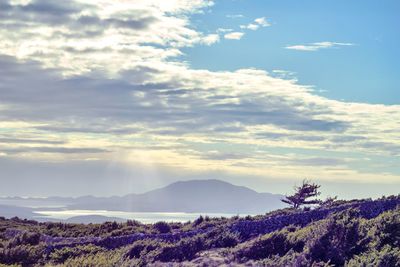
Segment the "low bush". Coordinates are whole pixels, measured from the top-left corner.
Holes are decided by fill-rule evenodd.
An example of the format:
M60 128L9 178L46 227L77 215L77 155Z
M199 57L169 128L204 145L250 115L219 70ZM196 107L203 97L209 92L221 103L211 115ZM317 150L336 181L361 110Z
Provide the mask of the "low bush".
M287 231L280 231L269 234L260 237L255 240L245 243L238 248L235 253L235 257L243 261L252 260L256 260L268 258L271 256L277 255L281 256L286 254L290 250L292 246L288 242L286 238L288 233Z
M371 266L378 267L400 267L400 250L398 247L394 248L386 244L381 250L372 250L367 252L360 255L357 255L353 258L347 262L346 267L367 267Z
M102 248L94 245L85 245L87 246L66 247L59 249L56 250L51 253L49 257L50 261L54 263L62 263L69 259L79 257L84 255L87 256L91 254L96 254L100 252L104 252L106 250Z
M159 233L163 234L164 233L169 233L171 232L171 228L169 224L165 222L161 222L163 221L159 222L158 222L153 225L154 229L156 229Z

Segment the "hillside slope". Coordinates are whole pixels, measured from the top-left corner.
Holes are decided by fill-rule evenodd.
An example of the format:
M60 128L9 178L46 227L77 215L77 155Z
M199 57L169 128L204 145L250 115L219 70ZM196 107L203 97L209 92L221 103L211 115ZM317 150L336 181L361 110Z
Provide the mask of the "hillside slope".
M307 211L284 209L253 217L213 218L201 217L190 223L157 223L153 225L147 225L132 221L125 223L110 222L101 224L82 225L55 223L38 223L34 221L0 219L0 264L20 264L24 266L49 264L63 266L218 266L225 264L250 266L400 266L400 196L374 200L337 201L327 206L323 206Z

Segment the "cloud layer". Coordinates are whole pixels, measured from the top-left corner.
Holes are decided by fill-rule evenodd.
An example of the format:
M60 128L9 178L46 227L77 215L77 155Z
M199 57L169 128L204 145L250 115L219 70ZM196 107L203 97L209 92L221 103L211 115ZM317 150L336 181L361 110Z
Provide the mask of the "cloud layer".
M191 24L190 15L209 9L213 3L205 0L145 1L78 1L58 2L43 0L28 1L2 1L0 5L0 130L0 156L9 160L31 160L43 162L72 162L107 161L111 163L177 170L181 173L197 174L212 171L243 175L265 176L278 178L301 177L318 174L321 179L337 179L357 181L374 181L377 177L384 182L397 182L400 174L396 168L400 154L398 131L400 127L400 106L390 106L340 102L317 96L311 87L298 84L296 80L282 79L258 69L242 69L235 71L222 71L194 70L179 59L183 48L198 45L211 45L219 40L218 34L200 32ZM309 51L351 44L322 42L286 48ZM243 33L229 31L224 37L228 39L240 39ZM263 17L253 22L260 27L270 26Z
M67 1L57 2L45 0L35 0L33 1L2 1L0 9L0 35L2 39L0 50L3 54L14 56L19 59L39 60L45 67L63 69L64 74L72 75L99 70L115 74L123 69L129 69L134 68L136 63L142 61L147 62L164 60L181 55L179 48L203 43L208 44L218 41L215 34L209 35L200 33L191 28L187 15L212 5L212 1L185 1L179 0L166 2L152 0L126 1Z
M347 43L333 42L326 41L324 42L317 42L308 44L294 45L287 46L285 47L286 49L302 51L317 51L322 49L333 48L337 48L345 46L351 46L355 45L351 43Z

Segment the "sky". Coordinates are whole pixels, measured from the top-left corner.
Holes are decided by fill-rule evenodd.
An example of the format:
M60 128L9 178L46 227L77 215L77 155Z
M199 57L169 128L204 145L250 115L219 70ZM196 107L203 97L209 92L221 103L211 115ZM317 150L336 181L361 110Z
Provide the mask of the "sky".
M376 197L400 193L400 101L399 82L400 34L398 13L400 4L397 0L378 1L374 0L297 1L291 0L77 0L65 1L37 0L0 0L0 177L1 181L0 196L68 196L93 195L104 196L143 192L180 180L205 179L219 179L248 187L260 192L289 193L294 185L306 177L322 185L323 195L344 198Z

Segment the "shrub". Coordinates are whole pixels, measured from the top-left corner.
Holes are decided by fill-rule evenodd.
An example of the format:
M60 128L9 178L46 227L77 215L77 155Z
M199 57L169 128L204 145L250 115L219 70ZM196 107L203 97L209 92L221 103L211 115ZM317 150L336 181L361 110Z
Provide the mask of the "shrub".
M131 259L136 258L140 258L145 255L163 245L163 243L162 242L158 242L154 240L141 240L134 242L134 243L130 248L128 251L127 256Z
M169 233L171 232L171 228L169 224L165 222L161 221L162 222L158 222L153 225L154 228L160 233Z
M251 241L246 243L235 252L235 257L241 260L253 259L254 260L264 259L274 255L279 255L281 256L286 254L290 249L290 245L286 239L287 233L286 231L280 231L278 232L274 232L270 234L265 235L256 239L255 241Z
M112 251L110 252L101 252L93 254L86 255L80 256L73 258L68 259L62 266L71 267L83 267L81 266L90 267L107 267L116 266L120 267L125 266L133 266L123 262L122 259L122 254L119 252Z
M94 245L87 245L85 246L70 247L66 247L53 251L50 255L50 260L55 263L62 263L69 259L70 259L84 255L93 254L95 254L99 252L103 252L106 251L102 248Z
M192 260L197 253L205 248L204 239L200 236L195 236L197 237L188 238L180 240L177 244L167 244L163 246L155 253L153 261L163 261L161 262L177 261Z
M400 247L400 207L394 211L386 212L382 214L378 217L373 220L372 225L371 234L375 242L376 249L380 249L386 245L391 245L394 247Z
M328 263L322 262L318 262L314 261L311 259L307 258L306 254L304 253L299 253L295 252L291 249L286 255L282 256L276 255L269 258L261 261L256 266L274 267L279 266L294 266L303 267L307 266L314 267L334 267L334 266Z
M35 246L33 245L38 245L40 241L40 234L36 233L26 232L22 232L24 233L19 234L12 239L10 241L8 245L9 248L14 247L20 245L30 245Z
M358 267L362 266L365 267L369 266L384 267L400 267L400 248L394 248L388 245L386 245L383 249L379 251L374 249L374 250L356 256L352 259L345 265L348 267Z
M199 218L198 218L193 221L193 225L196 226L200 224L204 221L204 217L201 215L200 214Z
M355 254L359 254L367 249L366 244L367 239L363 234L359 227L360 223L355 210L348 210L350 211L343 212L330 218L325 225L323 224L318 224L315 232L316 236L306 244L310 258L316 261L329 262L335 265L343 265L345 261L352 258Z
M19 264L25 266L31 266L38 263L42 262L45 248L41 245L32 246L30 245L18 245L18 246L1 250L0 251L0 262L7 264Z
M132 220L127 220L126 224L128 225L126 226L140 226L143 224L139 222L140 221Z
M209 233L204 237L207 248L222 248L233 247L237 245L240 241L240 239L237 233L233 233L226 229L222 227L218 227Z

